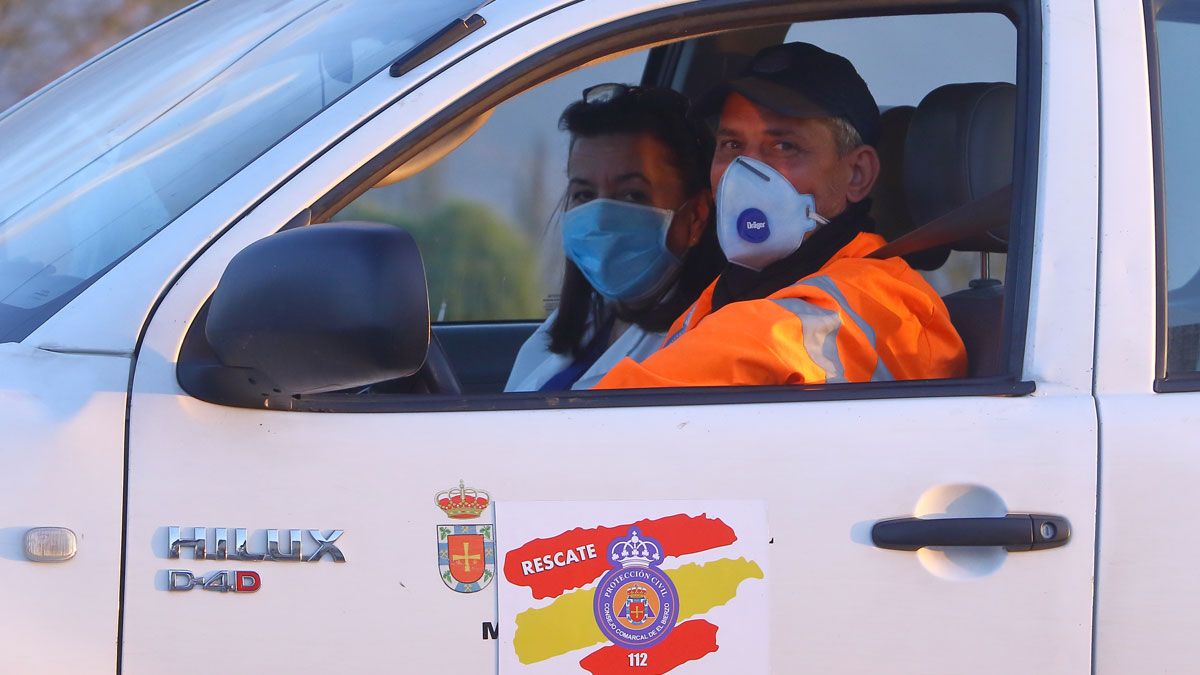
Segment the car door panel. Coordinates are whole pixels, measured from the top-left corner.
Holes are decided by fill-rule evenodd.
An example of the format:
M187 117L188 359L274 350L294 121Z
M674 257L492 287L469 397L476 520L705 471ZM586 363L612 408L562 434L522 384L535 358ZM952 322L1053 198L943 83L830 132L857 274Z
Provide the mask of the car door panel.
M1189 637L1200 627L1192 600L1200 590L1200 580L1194 572L1194 539L1166 535L1165 525L1199 508L1194 434L1200 397L1188 367L1182 368L1183 387L1163 386L1159 369L1171 306L1166 294L1166 265L1173 259L1196 259L1194 240L1168 238L1161 228L1174 226L1181 235L1193 231L1194 208L1177 208L1178 221L1164 220L1165 203L1194 204L1194 184L1186 174L1172 176L1158 153L1169 152L1194 156L1193 116L1166 109L1155 88L1161 85L1163 97L1186 95L1195 49L1161 53L1182 60L1164 62L1158 75L1151 17L1142 12L1161 3L1099 3L1101 25L1099 48L1102 79L1103 184L1096 366L1096 396L1101 423L1100 544L1098 548L1095 672L1104 674L1132 672L1185 672L1195 669ZM1197 35L1194 14L1180 27ZM1188 124L1171 126L1171 119ZM1165 144L1156 153L1155 142Z
M220 645L240 669L336 669L354 672L494 672L498 647L483 624L497 621L495 585L475 593L455 593L438 576L436 527L447 522L434 496L462 481L500 501L592 502L605 500L764 499L768 513L771 665L774 671L1002 673L1013 667L1012 644L1022 645L1021 666L1031 673L1087 672L1091 661L1092 578L1095 528L1097 421L1091 390L1093 305L1072 300L1094 293L1096 184L1079 177L1076 163L1096 155L1095 120L1065 105L1072 95L1095 95L1095 63L1073 46L1095 26L1089 5L1046 16L1047 48L1045 87L1062 82L1040 114L1042 164L1030 261L1034 281L1023 374L1037 389L1027 396L880 394L848 387L828 400L793 399L770 403L705 404L704 394L671 393L670 405L590 407L586 401L562 408L554 398L516 410L300 413L223 407L189 398L175 380L176 357L185 332L233 253L289 219L296 204L310 203L331 184L502 67L536 48L652 5L584 1L505 38L454 65L404 105L390 108L305 168L198 258L164 296L149 324L137 357L130 410L123 670L134 673L207 671L212 662L196 657L195 645ZM998 516L1008 512L1054 513L1070 519L1073 535L1065 547L1043 551L886 551L870 545L870 526L879 519L909 516ZM169 559L166 533L169 526L248 529L251 552L264 550L267 529L344 530L338 542L347 562L192 560L189 550ZM167 570L213 571L245 568L261 574L261 590L246 594L166 590ZM493 522L491 509L476 522Z
M0 492L0 573L4 580L4 596L7 610L0 622L5 647L0 654L0 672L99 672L111 668L116 656L118 605L117 581L120 577L123 431L130 361L125 355L56 352L22 343L0 343L0 468L3 488ZM29 530L40 527L68 528L75 536L76 552L70 560L56 562L34 562L26 557L24 538Z

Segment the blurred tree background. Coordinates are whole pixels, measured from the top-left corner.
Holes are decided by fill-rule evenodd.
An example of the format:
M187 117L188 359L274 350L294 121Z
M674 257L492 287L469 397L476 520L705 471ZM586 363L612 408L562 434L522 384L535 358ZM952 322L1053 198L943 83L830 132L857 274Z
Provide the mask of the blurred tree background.
M182 0L0 0L0 110L4 110L63 74L131 34L190 3Z

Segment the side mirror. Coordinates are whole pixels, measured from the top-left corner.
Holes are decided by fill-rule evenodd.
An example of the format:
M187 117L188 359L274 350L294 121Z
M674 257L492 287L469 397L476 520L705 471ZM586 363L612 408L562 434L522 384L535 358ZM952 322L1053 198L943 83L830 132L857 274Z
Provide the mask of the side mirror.
M177 374L182 388L198 398L218 403L275 407L270 400L346 389L414 375L426 361L430 335L428 295L422 260L413 237L397 226L362 222L344 222L299 228L274 234L245 248L229 263L205 311L198 316L180 354Z

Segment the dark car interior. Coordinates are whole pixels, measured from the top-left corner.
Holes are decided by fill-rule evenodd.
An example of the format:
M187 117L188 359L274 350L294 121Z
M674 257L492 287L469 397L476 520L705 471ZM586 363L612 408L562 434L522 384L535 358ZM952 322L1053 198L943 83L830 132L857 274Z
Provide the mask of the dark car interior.
M937 270L954 250L978 254L979 272L967 288L943 296L966 347L970 378L1002 375L1006 366L1003 353L1005 285L991 276L988 254L1007 252L1018 92L1012 83L965 82L939 86L916 105L882 109L881 174L872 195L872 215L889 244L877 257L901 255L918 270ZM388 381L345 388L347 394L496 394L502 392L517 351L539 323L535 321L459 322L432 322L429 356L422 368L392 373ZM724 32L650 49L641 84L673 87L695 100L715 84L739 71L758 49L784 41L788 25ZM200 328L206 318L207 306L187 339L180 355L179 376L184 389L200 398L213 401L212 388L227 389L231 380L245 381L245 373L229 375L226 359L206 343L220 330L208 326L208 341ZM242 405L259 405L270 392L242 383ZM462 142L482 122L463 124Z

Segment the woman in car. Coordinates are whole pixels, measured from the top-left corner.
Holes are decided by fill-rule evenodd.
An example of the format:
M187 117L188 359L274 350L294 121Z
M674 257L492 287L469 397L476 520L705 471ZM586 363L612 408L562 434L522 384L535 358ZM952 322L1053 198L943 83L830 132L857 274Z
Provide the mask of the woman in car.
M505 391L550 391L589 388L625 356L640 361L661 347L666 329L717 275L725 263L710 219L712 207L708 173L712 149L711 136L703 124L688 119L688 99L669 89L603 84L585 90L583 99L570 105L560 118L560 128L569 133L568 184L562 228L566 262L559 307L520 348Z

